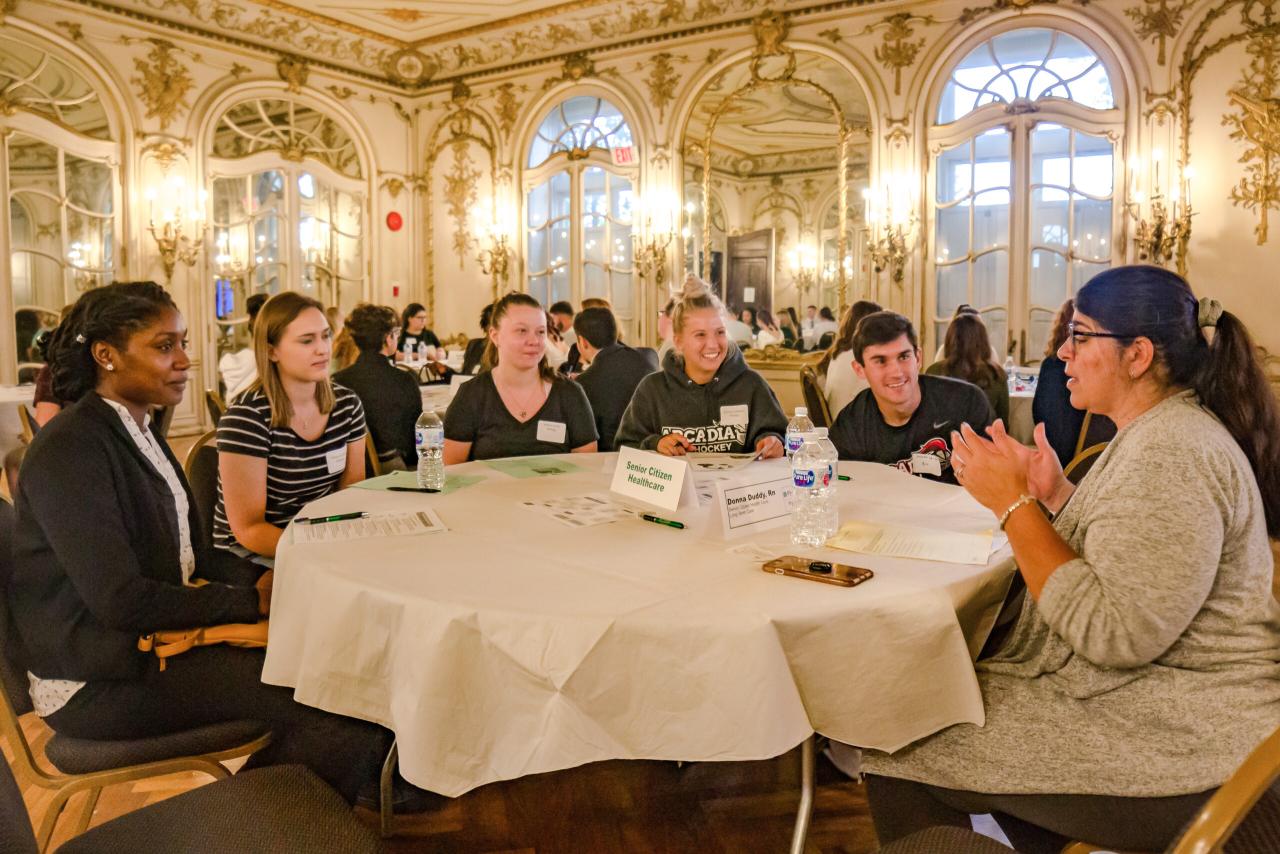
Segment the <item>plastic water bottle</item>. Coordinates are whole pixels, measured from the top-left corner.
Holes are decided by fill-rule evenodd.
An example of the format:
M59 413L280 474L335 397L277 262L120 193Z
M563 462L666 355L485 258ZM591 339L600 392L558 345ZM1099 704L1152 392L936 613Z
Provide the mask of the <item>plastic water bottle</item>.
M425 409L415 424L415 442L418 455L417 480L419 488L443 490L445 483L445 472L443 460L444 431L442 422L433 409Z
M794 416L788 423L785 436L785 448L788 459L792 459L800 449L809 433L813 430L814 426L808 416L806 407L796 407Z
M412 340L406 339L404 346L405 361L413 361L415 350Z
M429 345L424 341L419 343L418 348L418 360L424 362L428 360L428 355Z
M834 536L839 529L838 488L838 450L828 436L828 428L816 427L813 432L813 439L821 453L821 458L826 464L827 484L822 490L824 539Z
M1010 391L1013 391L1016 383L1016 366L1012 354L1008 354L1004 363L1004 369L1007 381Z
M826 505L831 500L830 477L823 451L816 441L809 437L792 458L793 500L791 518L791 541L793 545L821 546L827 540L826 527L828 523Z

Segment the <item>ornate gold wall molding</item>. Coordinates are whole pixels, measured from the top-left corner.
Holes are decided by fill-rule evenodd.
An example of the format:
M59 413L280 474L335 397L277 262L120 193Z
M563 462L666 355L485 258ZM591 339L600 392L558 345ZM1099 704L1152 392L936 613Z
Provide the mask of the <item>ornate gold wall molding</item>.
M1135 32L1139 39L1154 41L1157 45L1157 64L1166 65L1166 44L1168 40L1177 38L1184 18L1195 0L1176 0L1172 4L1167 0L1143 0L1143 5L1128 8L1124 10L1125 15L1135 23Z
M637 71L643 71L647 65L650 73L643 79L649 93L651 106L657 111L659 124L665 122L665 108L674 98L675 91L681 80L681 76L675 69L672 59L687 63L688 59L685 55L676 55L664 51L651 56L648 61L635 64Z
M79 42L84 39L84 35L81 23L65 21L57 21L54 25L66 32L68 37L74 42ZM4 18L0 15L0 21Z
M194 87L194 81L189 71L178 60L176 54L186 54L196 61L201 61L200 56L178 48L167 40L152 38L139 40L123 36L122 43L131 44L143 41L152 45L145 59L134 58L134 67L138 74L130 79L137 89L140 98L147 108L145 118L158 118L161 132L177 119L179 113L191 109L185 95Z
M518 87L513 83L508 82L500 85L494 89L495 105L495 113L498 119L499 127L503 140L509 140L513 129L519 115L520 103L516 92L528 92L528 87L522 84Z
M894 81L893 95L901 95L901 81L903 69L911 67L915 62L919 52L925 45L926 39L912 40L915 33L911 22L917 22L931 25L937 22L932 16L921 16L905 12L889 16L879 22L866 27L862 33L870 34L880 27L885 27L882 44L874 49L874 57L887 70L893 73Z
M1012 10L1020 12L1039 5L1058 5L1061 0L994 0L994 2L982 7L965 8L957 21L962 25L966 25L989 15L1008 10ZM1070 0L1075 5L1084 7L1089 5L1092 0Z
M286 85L288 91L293 94L300 94L307 83L310 69L308 63L301 58L286 55L281 57L276 64L277 75Z

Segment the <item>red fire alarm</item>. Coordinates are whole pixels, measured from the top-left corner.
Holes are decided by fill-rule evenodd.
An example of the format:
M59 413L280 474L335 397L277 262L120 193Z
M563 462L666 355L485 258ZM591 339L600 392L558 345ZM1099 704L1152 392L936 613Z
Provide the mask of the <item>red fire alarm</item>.
M403 217L397 212L393 211L387 214L386 221L387 227L394 232L399 231L403 226Z

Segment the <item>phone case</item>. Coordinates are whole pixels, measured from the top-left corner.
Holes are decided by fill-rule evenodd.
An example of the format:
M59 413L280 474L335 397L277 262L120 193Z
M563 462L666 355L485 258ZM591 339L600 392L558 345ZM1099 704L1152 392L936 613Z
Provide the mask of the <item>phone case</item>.
M766 562L761 568L765 572L796 577L846 587L855 586L873 578L873 572L869 569L788 555ZM822 567L827 567L830 571L824 571Z

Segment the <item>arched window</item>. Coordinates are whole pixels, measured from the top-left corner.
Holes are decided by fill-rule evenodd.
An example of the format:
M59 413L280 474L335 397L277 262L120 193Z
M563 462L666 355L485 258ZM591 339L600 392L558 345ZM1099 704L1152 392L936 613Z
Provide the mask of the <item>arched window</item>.
M584 297L601 297L610 301L621 328L634 341L638 333L632 259L632 217L639 171L636 161L631 130L620 110L601 97L576 95L557 104L544 116L529 146L523 183L526 207L526 283L528 292L548 307L557 300L569 300L579 307Z
M1119 163L1115 153L1124 125L1110 76L1098 54L1078 38L1051 28L1021 28L1001 33L977 46L953 67L940 95L930 136L934 187L932 217L934 286L929 295L930 343L940 344L955 308L965 302L982 311L995 346L1003 352L1012 347L1019 362L1038 361L1046 345L1054 313L1086 280L1124 255L1115 240L1118 230L1116 193Z
M0 114L0 179L7 202L0 211L0 231L7 239L9 265L0 277L7 276L15 320L0 330L5 382L18 379L17 364L39 361L34 339L57 322L59 310L86 290L115 280L120 189L118 170L118 149L102 98L82 71L27 38L0 34L0 102L12 108ZM30 380L31 370L25 370L21 379Z
M219 116L210 142L208 168L212 235L215 249L212 265L214 309L219 354L248 346L244 299L255 293L271 295L287 290L297 290L345 313L363 298L367 287L366 239L366 181L354 141L336 120L300 102L278 98L254 98L237 103Z

